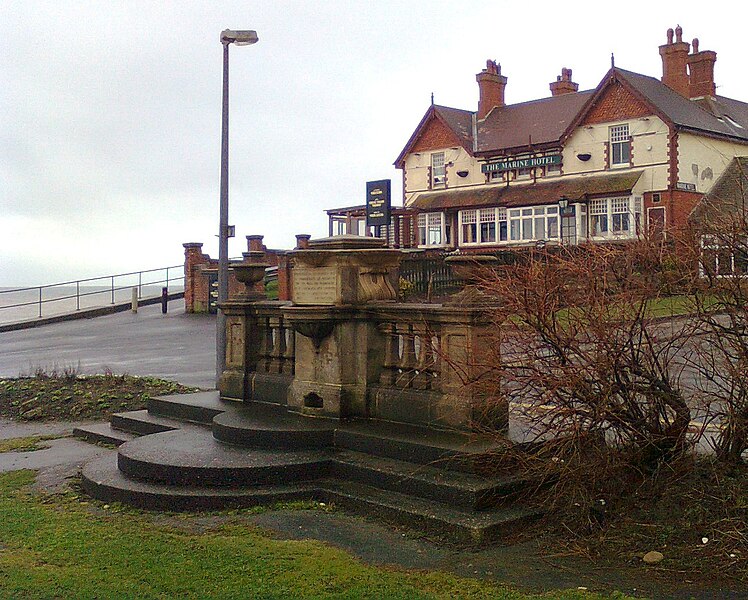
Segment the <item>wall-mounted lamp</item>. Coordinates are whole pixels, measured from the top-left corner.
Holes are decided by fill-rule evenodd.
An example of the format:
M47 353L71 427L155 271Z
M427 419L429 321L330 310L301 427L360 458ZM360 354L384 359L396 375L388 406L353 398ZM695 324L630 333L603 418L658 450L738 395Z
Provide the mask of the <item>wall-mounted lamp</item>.
M561 196L558 201L559 207L563 210L567 208L568 206L569 201L567 197L565 196Z

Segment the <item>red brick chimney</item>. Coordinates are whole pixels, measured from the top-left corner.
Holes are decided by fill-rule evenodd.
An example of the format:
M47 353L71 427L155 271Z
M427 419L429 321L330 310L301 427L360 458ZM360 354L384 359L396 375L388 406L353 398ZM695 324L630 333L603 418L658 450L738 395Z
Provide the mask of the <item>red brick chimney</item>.
M572 70L567 68L562 68L561 75L557 76L557 80L550 83L550 89L553 97L565 94L578 92L579 84L572 82Z
M489 59L486 64L486 68L480 73L475 76L479 86L478 120L482 120L495 107L500 107L505 105L504 96L504 92L507 81L506 77L501 75L501 66L494 61Z
M681 95L687 98L689 97L689 80L687 70L687 60L690 47L688 43L682 41L682 29L678 25L675 30L675 42L673 42L673 29L667 29L667 44L663 45L659 47L659 52L662 58L663 66L663 75L661 81L666 85Z
M687 61L689 72L689 97L694 98L710 96L712 97L716 95L716 86L714 80L714 67L716 60L716 52L707 50L703 51L699 51L699 42L698 38L694 38L692 42L692 47L693 53L687 57Z

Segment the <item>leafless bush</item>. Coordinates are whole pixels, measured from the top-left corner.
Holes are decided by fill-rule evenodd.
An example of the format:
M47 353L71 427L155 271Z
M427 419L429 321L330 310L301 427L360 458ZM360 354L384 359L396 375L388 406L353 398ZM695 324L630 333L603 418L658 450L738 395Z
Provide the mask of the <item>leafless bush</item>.
M664 321L655 317L665 278L672 285L680 285L680 267L674 254L647 240L619 246L592 246L583 248L538 250L521 263L505 267L480 282L483 294L494 299L493 317L502 359L490 367L532 441L545 440L530 457L550 467L556 480L556 490L571 486L580 488L568 497L598 494L613 474L652 473L684 456L689 448L687 434L692 413L680 386L681 367L677 359L693 332L687 324Z
M701 242L693 249L698 252L699 280L693 295L693 304L701 329L700 342L691 358L691 366L698 374L699 391L704 401L707 416L719 430L713 441L713 445L719 460L730 463L739 463L748 447L748 221L744 209L730 214L711 219L707 228L701 231Z

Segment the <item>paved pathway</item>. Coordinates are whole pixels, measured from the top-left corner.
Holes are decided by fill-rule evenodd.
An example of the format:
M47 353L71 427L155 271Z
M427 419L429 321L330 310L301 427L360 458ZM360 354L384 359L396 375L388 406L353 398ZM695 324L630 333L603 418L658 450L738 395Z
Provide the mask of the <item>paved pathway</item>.
M38 367L47 370L79 367L82 373L101 373L108 369L117 374L144 375L155 376L208 389L215 387L215 317L208 315L185 315L183 301L169 302L169 313L163 316L160 305L141 307L137 313L126 312L90 319L78 320L46 325L30 329L0 333L0 377L12 377L33 373Z

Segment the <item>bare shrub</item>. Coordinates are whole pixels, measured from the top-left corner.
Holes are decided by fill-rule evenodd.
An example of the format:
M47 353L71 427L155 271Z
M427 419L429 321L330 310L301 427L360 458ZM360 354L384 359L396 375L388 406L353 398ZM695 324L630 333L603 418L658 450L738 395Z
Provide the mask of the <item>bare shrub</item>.
M678 256L656 243L645 240L622 245L539 249L517 264L503 267L479 283L485 296L494 298L492 316L502 359L491 366L493 375L502 382L501 393L509 400L531 442L543 440L524 459L546 470L546 476L555 479L554 496L593 507L596 496L613 485L677 463L690 449L687 434L692 413L679 384L682 366L678 359L692 333L689 325L656 318L664 280L672 288L682 285Z
M703 400L706 416L718 429L717 435L711 438L718 460L734 464L742 461L742 456L748 449L748 279L748 218L744 209L730 214L711 219L707 228L701 232L701 243L694 248L699 252L698 261L700 278L692 296L694 308L700 325L700 339L691 358L691 365L698 375L698 390Z

